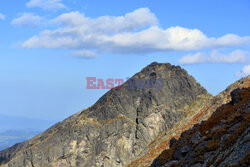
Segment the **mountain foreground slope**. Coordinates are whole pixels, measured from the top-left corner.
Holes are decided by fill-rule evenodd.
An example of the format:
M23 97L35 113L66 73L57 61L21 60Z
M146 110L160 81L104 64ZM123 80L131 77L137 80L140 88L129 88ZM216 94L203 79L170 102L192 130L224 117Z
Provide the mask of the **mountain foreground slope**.
M25 142L17 144L10 148L0 152L0 162L1 166L11 166L15 167L28 166L84 166L88 167L93 166L102 166L106 167L111 166L149 166L157 156L159 156L163 150L167 149L170 141L173 137L178 138L184 130L190 128L195 124L208 119L218 106L227 103L230 99L230 93L234 88L243 87L249 87L249 77L239 81L231 86L220 94L214 97L205 90L192 76L188 75L186 71L177 66L173 66L167 63L156 63L154 62L135 75L120 87L112 89L103 96L92 106L79 112L63 121L56 124L43 133ZM159 82L159 78L164 82ZM154 86L158 84L158 88Z
M207 121L205 121L184 132L178 140L173 138L171 141L171 145L170 149L164 150L154 161L151 167L166 166L164 167L177 166L187 167L192 166L198 167L207 166L226 166L245 167L249 166L250 162L250 92L250 88L249 88L235 89L231 94L232 100L228 103L218 108Z

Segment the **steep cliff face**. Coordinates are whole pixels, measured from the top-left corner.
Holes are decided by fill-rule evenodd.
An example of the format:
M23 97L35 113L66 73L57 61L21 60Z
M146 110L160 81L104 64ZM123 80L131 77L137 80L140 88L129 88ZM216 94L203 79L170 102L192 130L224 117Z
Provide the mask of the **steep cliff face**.
M247 77L237 81L229 86L223 91L216 96L212 98L203 98L203 100L197 101L196 101L185 108L184 109L187 116L185 117L181 120L177 122L176 123L173 127L169 129L164 133L158 135L156 139L148 145L144 152L134 160L127 166L134 167L145 167L150 166L154 159L160 155L162 151L168 149L171 142L170 142L173 137L177 139L181 136L182 132L191 128L196 124L201 122L210 118L213 113L216 109L222 105L230 102L231 98L231 92L236 89L239 88L249 88L250 86L250 76Z
M250 118L250 88L235 89L231 94L232 101L218 108L207 121L205 121L184 132L178 140L172 139L170 149L164 150L159 157L154 160L152 167L165 166L181 166L186 167L193 166L197 167L208 166L248 166L250 163Z
M3 166L68 166L112 166L117 167L122 166L126 166L147 152L150 145L156 141L161 135L171 131L177 124L181 122L194 113L204 105L204 102L211 100L212 96L184 70L178 66L174 66L167 64L152 63L120 87L112 89L102 97L92 106L82 111L55 125L43 133L30 140L16 145L4 151L0 152L0 163Z

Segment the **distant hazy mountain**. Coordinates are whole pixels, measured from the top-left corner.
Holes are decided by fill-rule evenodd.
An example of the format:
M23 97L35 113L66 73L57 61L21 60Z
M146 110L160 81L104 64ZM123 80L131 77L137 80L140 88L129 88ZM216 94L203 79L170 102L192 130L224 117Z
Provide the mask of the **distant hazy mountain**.
M49 121L36 119L31 119L27 118L10 116L0 115L0 150L10 147L15 144L18 143L22 142L31 138L43 131L49 127L53 124L53 121Z
M37 131L21 130L8 130L10 131L5 131L0 133L0 150L2 150L12 146L13 145L17 143L19 143L29 139L39 134L42 131Z

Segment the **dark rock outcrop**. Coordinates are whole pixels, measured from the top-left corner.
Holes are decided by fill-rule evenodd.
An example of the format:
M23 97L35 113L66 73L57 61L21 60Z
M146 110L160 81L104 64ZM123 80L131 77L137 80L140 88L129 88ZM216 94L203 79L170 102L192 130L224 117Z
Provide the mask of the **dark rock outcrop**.
M84 166L88 167L93 166L115 166L113 167L125 166L147 151L147 146L156 139L159 135L167 132L190 113L194 112L198 108L202 107L204 99L210 99L213 97L184 70L178 66L174 66L167 64L152 63L125 83L121 87L112 89L98 100L94 105L84 110L53 126L48 130L32 139L0 152L0 165L17 167L28 166ZM130 87L134 80L145 86L147 81L154 85L159 83L158 88L150 87L143 88L136 83L136 87ZM187 151L191 148L184 148L183 153L188 154ZM160 84L158 79L163 79Z
M163 151L154 161L151 166L153 167L166 166L178 166L185 167L194 166L198 167L209 166L238 166L245 167L249 166L250 162L250 92L250 88L235 89L231 94L232 101L218 108L207 121L203 121L200 125L194 127L184 132L178 140L168 149Z

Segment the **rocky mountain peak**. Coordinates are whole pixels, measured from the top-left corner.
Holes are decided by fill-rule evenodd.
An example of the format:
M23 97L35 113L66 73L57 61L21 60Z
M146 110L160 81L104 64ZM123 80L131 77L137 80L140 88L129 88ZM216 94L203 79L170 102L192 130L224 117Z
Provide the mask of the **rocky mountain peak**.
M154 62L149 65L136 74L132 77L124 84L121 87L112 89L99 99L96 104L88 109L92 112L87 116L97 118L97 120L113 119L117 117L121 114L126 116L133 120L136 119L139 109L142 106L155 104L159 106L160 105L168 105L169 108L176 107L176 103L180 103L179 108L182 104L184 105L191 102L198 96L204 94L208 94L206 90L198 83L195 80L192 76L188 75L186 71L178 66L174 66L168 63L158 63ZM167 102L165 97L169 98ZM151 112L149 110L148 116Z
M135 75L121 86L114 88L101 97L94 105L75 114L63 121L55 125L43 133L34 138L9 149L0 152L1 163L10 166L117 166L125 166L147 151L147 146L155 140L160 135L166 133L171 129L179 122L202 106L204 100L213 98L198 82L184 70L178 66L173 66L168 63L158 63L154 62Z

